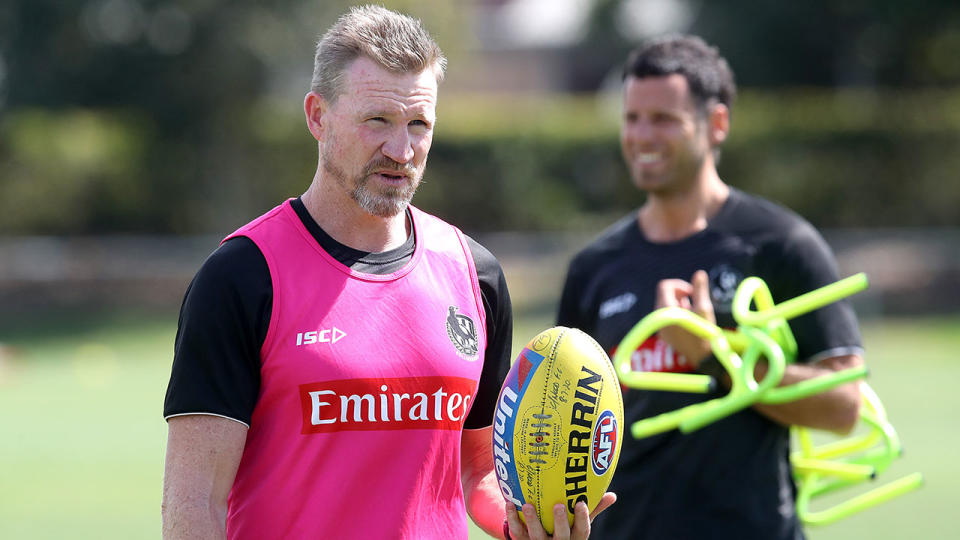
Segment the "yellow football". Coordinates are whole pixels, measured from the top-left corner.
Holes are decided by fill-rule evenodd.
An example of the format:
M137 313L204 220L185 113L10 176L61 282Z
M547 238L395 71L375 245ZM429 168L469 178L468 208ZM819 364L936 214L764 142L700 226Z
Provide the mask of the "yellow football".
M554 529L553 506L561 502L566 506L568 521L572 526L576 502L583 501L593 511L609 485L618 461L622 441L623 411L622 395L614 369L604 350L587 334L577 329L554 327L540 333L530 341L516 358L501 389L494 418L493 450L495 470L502 495L519 510L526 501L532 503L546 531L552 535Z

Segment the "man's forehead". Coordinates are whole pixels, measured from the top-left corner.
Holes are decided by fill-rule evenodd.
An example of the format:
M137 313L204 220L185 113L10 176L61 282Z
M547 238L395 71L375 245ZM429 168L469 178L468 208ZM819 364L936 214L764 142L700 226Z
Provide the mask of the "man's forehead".
M345 73L345 93L355 96L364 100L375 100L398 101L410 106L432 106L436 103L437 87L436 74L429 68L420 72L411 72L397 73L386 69L370 59L361 56L350 65Z
M629 105L639 100L656 102L661 105L669 105L684 108L694 108L694 104L687 79L683 75L677 74L667 74L669 75L640 77L630 76L624 81L624 94L625 102Z

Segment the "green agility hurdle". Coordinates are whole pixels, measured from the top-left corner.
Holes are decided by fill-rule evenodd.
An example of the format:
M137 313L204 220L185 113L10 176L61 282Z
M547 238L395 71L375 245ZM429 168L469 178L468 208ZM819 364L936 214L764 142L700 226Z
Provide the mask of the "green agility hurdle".
M868 373L865 366L847 369L791 385L778 386L787 364L796 361L797 345L787 320L860 292L868 287L867 275L860 273L775 305L768 287L762 279L753 276L742 281L735 294L731 308L737 330L725 330L688 310L672 307L656 310L639 321L621 341L612 359L621 383L628 387L649 390L706 393L715 388L716 381L709 375L632 371L630 354L648 338L664 327L677 325L709 341L712 352L729 376L730 389L724 396L637 421L631 427L631 434L638 439L673 429L689 433L756 403L779 404L801 399L865 377ZM790 455L797 487L797 514L808 525L828 524L918 488L922 483L922 475L916 473L858 495L824 510L811 511L811 501L820 496L876 478L903 450L877 394L863 381L860 387L864 402L859 421L867 432L820 446L814 446L809 429L794 425L791 430L800 447ZM767 372L759 382L755 379L754 368L761 357L767 361Z

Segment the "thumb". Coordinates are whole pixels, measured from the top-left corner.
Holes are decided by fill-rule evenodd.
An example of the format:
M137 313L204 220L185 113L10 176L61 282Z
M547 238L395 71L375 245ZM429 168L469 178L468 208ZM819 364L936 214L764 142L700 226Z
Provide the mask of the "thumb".
M709 281L707 273L703 270L699 270L693 274L691 282L693 291L691 297L693 311L708 321L715 322L714 310L710 296Z

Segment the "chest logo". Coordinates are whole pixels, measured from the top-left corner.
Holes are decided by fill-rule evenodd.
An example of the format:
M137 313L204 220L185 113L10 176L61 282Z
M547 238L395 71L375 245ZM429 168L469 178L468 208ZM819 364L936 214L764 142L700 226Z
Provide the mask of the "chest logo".
M637 296L631 292L627 292L602 302L598 311L598 315L600 319L605 319L621 313L629 311L637 302Z
M345 332L335 327L328 329L321 329L313 331L301 332L297 334L297 346L308 345L318 343L335 343L347 335Z
M441 376L419 376L415 377L346 379L318 382L298 385L302 416L302 434L308 434L347 431L378 431L420 429L443 430L460 430L470 409L477 382L473 379Z
M709 286L711 299L717 312L729 312L731 303L736 292L737 287L744 278L743 273L738 269L729 264L724 263L712 268L709 272Z
M457 307L453 306L449 306L448 314L446 318L446 328L448 336L461 357L468 360L472 360L476 359L479 348L478 336L475 322L469 316L458 313Z

